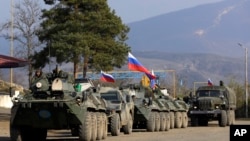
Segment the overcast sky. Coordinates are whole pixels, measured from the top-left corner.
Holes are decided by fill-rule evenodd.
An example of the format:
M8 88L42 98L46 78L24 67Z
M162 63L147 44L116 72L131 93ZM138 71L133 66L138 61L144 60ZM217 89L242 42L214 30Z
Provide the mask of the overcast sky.
M151 17L163 14L174 11L177 11L186 8L188 8L203 4L210 3L218 2L224 0L107 0L110 7L110 8L115 10L116 11L116 15L121 17L124 23L129 23L145 19ZM13 3L17 3L21 0L1 0L0 9L0 23L7 20L8 19L10 19L10 13L11 1L13 1ZM44 4L44 0L40 0L42 4Z

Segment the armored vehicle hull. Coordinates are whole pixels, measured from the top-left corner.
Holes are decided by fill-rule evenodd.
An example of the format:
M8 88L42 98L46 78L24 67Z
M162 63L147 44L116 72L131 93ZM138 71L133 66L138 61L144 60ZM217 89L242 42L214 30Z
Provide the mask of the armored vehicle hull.
M132 132L133 121L134 115L134 102L132 101L132 97L125 91L127 90L120 90L116 88L108 87L101 87L99 92L100 96L101 97L106 100L107 104L107 108L106 113L108 117L108 128L111 133L112 136L118 136L120 133L121 128L125 134L131 134Z
M168 131L169 129L176 128L182 128L180 127L186 128L188 123L187 114L188 109L187 108L182 106L181 102L173 100L173 99L168 96L166 96L161 92L161 88L157 86L154 90L150 90L152 89L148 87L138 87L140 88L135 88L136 93L135 104L134 128L145 129L146 129L151 132L158 131Z
M106 109L104 100L96 97L92 93L93 89L91 87L84 91L75 91L73 82L68 82L65 76L61 76L53 79L52 81L38 80L32 87L31 92L24 95L11 95L13 102L13 106L11 110L10 129L10 135L12 141L24 141L39 140L43 141L46 140L47 134L47 130L52 129L58 130L63 129L70 129L73 136L79 136L79 140L84 141L105 139L107 135L107 117L105 113ZM47 75L48 79L49 79L51 75Z

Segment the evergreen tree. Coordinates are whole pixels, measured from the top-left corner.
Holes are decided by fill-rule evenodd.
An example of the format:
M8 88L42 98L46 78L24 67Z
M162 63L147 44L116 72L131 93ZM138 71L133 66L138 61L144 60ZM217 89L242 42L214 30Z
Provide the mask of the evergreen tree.
M50 56L56 58L57 63L69 62L73 62L74 66L74 72L75 78L78 67L81 63L83 67L83 77L86 77L86 74L88 67L95 71L99 71L101 70L108 71L113 70L114 67L120 68L126 62L127 54L130 50L130 47L124 42L128 39L126 34L129 32L129 28L123 24L120 17L116 16L115 11L111 11L107 3L107 0L65 0L61 1L52 8L48 10L43 10L43 14L42 17L44 21L41 24L42 29L38 32L39 40L47 44L47 46L41 51L36 53L33 58L35 61L34 65L44 66L48 61Z

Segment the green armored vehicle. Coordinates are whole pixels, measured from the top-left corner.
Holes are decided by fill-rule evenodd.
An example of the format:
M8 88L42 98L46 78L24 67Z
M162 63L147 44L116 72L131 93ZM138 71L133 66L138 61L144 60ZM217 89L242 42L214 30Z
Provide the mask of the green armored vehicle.
M153 93L150 88L147 88L139 86L140 87L135 88L135 96L134 100L135 104L135 109L134 114L135 112L134 119L134 123L133 128L138 129L145 129L150 132L159 131L161 130L164 131L168 130L169 124L169 109L167 109L162 101L159 101L155 99ZM162 129L161 127L162 124Z
M139 85L133 85L135 86L131 89L134 89L135 93L135 99L134 97L135 104L135 108L134 123L133 128L138 129L146 129L151 132L158 131L167 131L170 129L183 127L183 128L187 127L188 120L187 118L187 114L188 108L182 106L181 102L176 101L167 95L164 95L161 88L159 86L154 89L149 88L151 87L146 87Z
M106 103L107 107L106 113L108 117L108 128L111 133L111 135L116 136L118 136L120 133L121 128L125 134L131 134L132 132L133 121L134 109L134 104L132 98L132 96L125 90L120 90L116 88L110 87L101 87L99 93L101 98L105 99L107 104Z
M169 113L170 125L169 124L170 129L177 128L186 128L188 125L188 115L187 115L189 107L184 101L179 99L175 99L172 97L167 93L166 94L167 90L168 89L162 88L158 85L155 86L154 93L156 99L157 97L157 100L162 102L167 108Z
M230 125L235 124L235 119L236 99L236 95L234 91L228 87L224 85L222 81L220 81L220 85L205 86L201 86L196 90L195 95L191 97L191 101L190 105L189 116L191 119L191 125L194 126L202 125L203 126L207 126L209 121L216 120L218 121L219 126L224 127L227 125Z
M31 91L23 95L10 93L13 101L13 107L11 108L10 131L10 136L12 141L45 141L47 136L47 131L51 129L56 130L66 129L71 130L72 136L79 136L80 141L100 140L107 138L107 121L105 100L96 97L92 94L94 90L93 86L89 85L82 90L80 86L84 86L86 79L80 79L72 80L69 74L61 71L61 72L56 74L48 73L40 79L37 79L34 84L31 85Z

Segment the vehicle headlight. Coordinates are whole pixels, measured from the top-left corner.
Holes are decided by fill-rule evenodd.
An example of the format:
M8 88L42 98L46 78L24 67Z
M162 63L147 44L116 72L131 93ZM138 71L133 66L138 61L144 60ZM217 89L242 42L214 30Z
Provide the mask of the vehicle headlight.
M217 106L215 106L216 109L220 109L219 108L218 104Z
M37 82L36 85L37 88L41 88L42 87L42 83L41 82Z
M197 106L192 107L195 109L197 109Z

